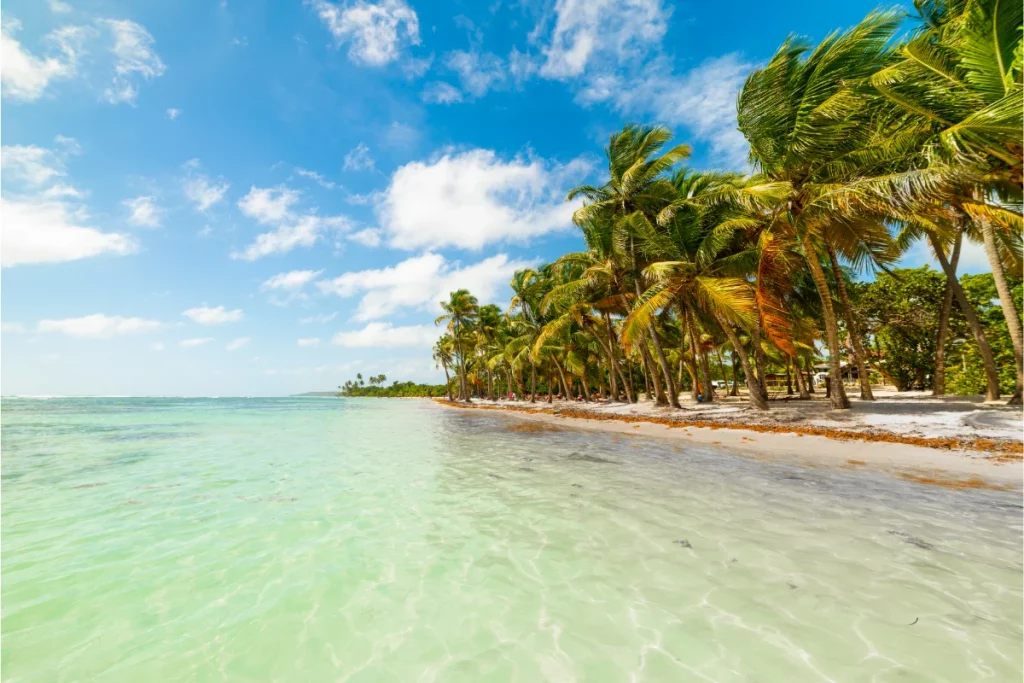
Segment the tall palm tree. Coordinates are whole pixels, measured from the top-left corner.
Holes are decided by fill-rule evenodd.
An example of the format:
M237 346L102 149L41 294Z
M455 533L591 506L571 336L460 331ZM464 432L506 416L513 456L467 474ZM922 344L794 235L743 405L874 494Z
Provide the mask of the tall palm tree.
M458 358L460 381L460 399L470 403L470 394L467 387L466 366L466 352L465 348L467 341L465 334L476 319L478 314L478 299L465 289L460 289L450 293L449 300L439 303L445 312L435 320L435 325L439 325L443 322L447 322L449 331L453 334Z
M828 283L815 246L822 241L825 226L851 217L842 215L853 206L843 187L859 178L856 166L842 162L867 146L871 135L870 107L865 106L866 83L871 76L887 64L891 51L889 43L899 23L899 15L892 11L871 14L860 24L845 32L831 34L814 49L797 39L788 39L765 67L754 71L748 78L738 100L738 125L750 144L753 166L782 192L772 227L791 233L799 240L821 299L830 356L831 405L835 409L849 408L841 377L841 349L836 315Z

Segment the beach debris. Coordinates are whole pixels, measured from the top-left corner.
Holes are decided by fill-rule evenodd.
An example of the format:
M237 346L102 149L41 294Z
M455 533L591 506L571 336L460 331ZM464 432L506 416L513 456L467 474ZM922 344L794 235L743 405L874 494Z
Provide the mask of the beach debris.
M919 622L919 617L917 618L915 618L914 621L907 625L911 626L914 625Z
M678 540L674 540L673 543L678 545L684 548L692 549L692 544L686 539L682 539Z
M108 482L96 482L94 483L88 483L77 485L70 488L75 489L80 489L91 488L95 487L104 486L108 484Z
M583 488L582 484L574 483L573 482L572 487L579 488Z
M904 531L896 530L887 530L888 534L901 537L907 543L926 550L932 550L936 547L932 544L908 533Z

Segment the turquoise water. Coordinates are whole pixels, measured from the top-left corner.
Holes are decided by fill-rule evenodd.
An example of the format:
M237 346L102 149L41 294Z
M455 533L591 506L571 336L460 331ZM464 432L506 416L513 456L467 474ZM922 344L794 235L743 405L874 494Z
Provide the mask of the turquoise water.
M1020 493L939 490L872 474L764 463L703 446L579 431L523 432L521 420L491 412L449 410L423 401L314 399L7 399L2 405L2 676L5 681L931 681L1022 680L1022 533Z

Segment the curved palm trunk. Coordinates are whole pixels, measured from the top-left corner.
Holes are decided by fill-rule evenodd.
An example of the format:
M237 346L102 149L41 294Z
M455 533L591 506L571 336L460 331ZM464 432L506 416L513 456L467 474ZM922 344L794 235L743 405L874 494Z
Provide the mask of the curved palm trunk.
M757 382L751 370L749 358L745 350L740 343L738 336L727 321L722 318L718 319L729 340L733 345L734 353L739 355L748 390L750 404L755 408L761 410L768 410L768 404L761 392Z
M584 403L590 403L590 394L591 394L589 385L586 379L586 372L580 375L580 380L583 390L583 394L582 394Z
M943 303L938 324L935 358L935 367L933 375L933 396L940 397L945 395L945 345L948 334L950 316L952 311L953 291L947 280L944 289ZM957 267L964 233L959 232L956 237L950 259L950 266L955 274Z
M860 336L855 329L853 321L852 309L845 282L838 261L836 254L831 244L826 243L826 247L829 257L832 270L840 296L847 331L853 346L854 356L858 369L858 377L861 389L861 400L874 400L866 362L867 355Z
M641 357L644 367L650 378L654 387L655 399L656 405L663 406L668 405L668 401L663 391L658 374L651 369L652 363L645 339L640 342Z
M446 379L446 389L449 402L450 401L454 401L451 390L450 377L449 375L447 363L442 361L442 365Z
M571 392L563 369L561 365L555 357L552 357L553 362L557 370L561 384L564 398L567 401Z
M664 353L659 336L653 322L650 324L650 333L660 367L664 375L666 389L670 405L676 408L681 408L678 398L678 394L672 374L671 368Z
M801 370L797 358L793 358L786 361L791 364L794 372L797 389L800 399L809 400L810 396Z
M930 234L929 238L936 256L947 278L947 282L951 288L959 306L964 314L977 344L982 357L986 378L986 401L998 400L1000 395L998 373L994 361L994 357L973 307L967 298L957 278L953 269L936 237Z
M1012 295L997 248L993 226L989 220L976 221L981 229L986 253L989 261L1003 313L1010 334L1016 365L1016 384L1014 393L1009 401L1009 405L1020 405L1024 399L1021 394L1024 389L1024 349L1022 349L1022 337L1021 320L1014 305Z
M805 253L806 260L810 267L815 284L821 299L830 355L829 359L830 369L829 380L831 385L830 400L832 409L850 409L850 402L846 395L841 376L841 348L839 343L838 328L831 297L822 267L809 236L805 232L801 238Z

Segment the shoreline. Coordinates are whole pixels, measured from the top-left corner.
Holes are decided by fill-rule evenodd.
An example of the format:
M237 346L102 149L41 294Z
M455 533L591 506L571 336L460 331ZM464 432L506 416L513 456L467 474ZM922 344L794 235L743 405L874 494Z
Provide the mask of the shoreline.
M1019 444L980 439L942 439L782 425L726 423L663 416L597 413L570 407L529 407L484 403L464 405L443 399L430 399L442 407L473 411L495 411L542 423L553 429L565 427L632 436L663 438L724 447L744 456L762 460L783 461L813 467L868 468L911 481L957 489L979 488L1009 490L1021 488L1024 471Z

